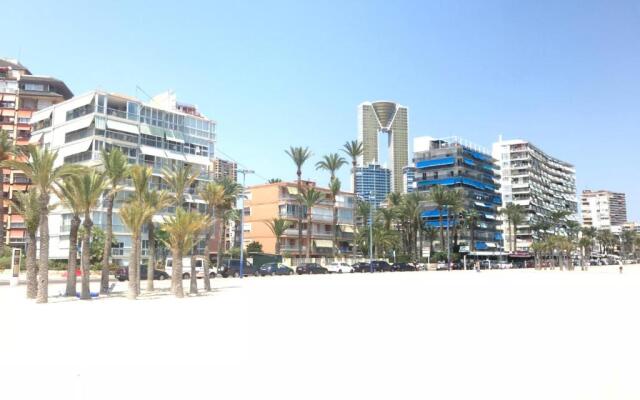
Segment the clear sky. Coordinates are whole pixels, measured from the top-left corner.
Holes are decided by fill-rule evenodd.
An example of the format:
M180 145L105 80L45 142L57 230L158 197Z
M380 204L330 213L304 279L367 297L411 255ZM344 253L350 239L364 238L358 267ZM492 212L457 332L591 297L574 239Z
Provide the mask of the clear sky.
M312 167L320 156L357 137L357 104L369 100L393 100L409 107L410 136L461 136L489 148L498 136L528 139L552 155L577 165L578 188L605 189L627 192L630 219L640 220L640 190L637 164L640 156L640 1L544 1L251 1L192 2L186 1L123 2L13 1L3 5L3 30L5 37L0 48L0 56L17 57L35 73L61 77L77 95L95 88L145 97L136 90L136 84L152 95L168 89L176 90L180 100L196 104L205 115L218 121L218 149L259 173L247 181L254 184L270 177L294 179L295 168L283 151L290 145L310 146L315 157L304 169L303 176L326 183L328 176ZM344 187L349 188L348 169L340 172Z

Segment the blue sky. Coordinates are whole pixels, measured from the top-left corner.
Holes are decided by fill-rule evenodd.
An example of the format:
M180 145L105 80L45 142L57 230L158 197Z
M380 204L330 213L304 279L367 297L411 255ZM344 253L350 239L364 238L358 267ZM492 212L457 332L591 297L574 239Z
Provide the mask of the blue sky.
M607 189L627 192L630 219L640 220L637 159L640 147L640 1L532 1L391 1L153 2L93 2L43 1L13 2L3 5L3 32L10 32L15 41L3 40L0 56L17 57L35 73L63 78L76 94L95 88L136 95L136 84L152 95L168 89L175 90L182 101L198 104L203 113L218 121L219 150L259 173L247 181L254 184L270 177L294 179L294 167L283 151L290 145L310 146L315 156L302 175L326 182L329 177L312 166L322 156L357 136L356 105L365 100L391 99L409 107L410 135L461 136L487 147L499 136L529 139L546 151L577 166L578 188ZM348 189L349 180L346 168L339 174Z

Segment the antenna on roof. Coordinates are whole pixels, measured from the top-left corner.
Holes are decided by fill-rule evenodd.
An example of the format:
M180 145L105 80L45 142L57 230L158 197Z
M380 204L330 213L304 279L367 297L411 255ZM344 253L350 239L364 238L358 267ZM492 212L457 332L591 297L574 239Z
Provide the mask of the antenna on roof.
M139 91L143 93L149 100L152 100L152 96L151 96L146 92L138 85L136 85L136 97L138 97L138 96L137 92Z

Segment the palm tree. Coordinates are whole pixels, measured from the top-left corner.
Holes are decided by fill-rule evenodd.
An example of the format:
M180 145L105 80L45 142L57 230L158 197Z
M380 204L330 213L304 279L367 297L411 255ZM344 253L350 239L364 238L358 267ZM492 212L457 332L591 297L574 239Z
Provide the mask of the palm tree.
M209 218L196 212L188 212L178 207L176 214L165 219L162 225L163 230L168 233L167 244L171 249L173 261L172 282L172 291L176 297L181 298L184 296L182 281L182 260L184 253L188 252L193 246L196 239L201 230L205 228L209 222ZM192 269L195 267L192 262Z
M36 249L37 245L36 238L40 217L39 200L39 194L36 187L32 187L26 192L15 192L12 201L12 205L24 218L25 226L27 234L26 247L27 290L27 298L31 299L35 299L37 294L37 272ZM75 270L74 272L74 282L75 280Z
M363 153L363 143L356 140L351 140L353 141L348 141L343 145L343 149L341 149L351 160L352 164L352 168L351 172L352 176L352 191L355 192L355 178L356 174L357 160ZM358 242L354 239L353 252L353 257L356 257L357 253ZM357 213L353 212L353 218L352 223L354 227L354 232L356 229L356 214Z
M562 229L566 228L567 218L571 213L565 210L556 210L549 215L549 219L555 234L558 235Z
M153 215L153 211L146 208L143 202L139 199L134 198L119 209L120 218L130 231L132 236L132 247L129 259L128 278L128 292L127 297L130 299L135 299L139 293L139 258L142 228L146 220ZM144 168L140 166L134 166L132 169L132 177L135 177L135 173L136 167ZM181 266L181 258L179 261Z
M382 222L385 229L389 230L391 229L391 225L396 216L396 209L391 208L387 207L388 208L379 208L377 211L377 215L378 219Z
M374 221L369 221L371 209L371 205L369 202L361 201L357 201L355 210L354 215L358 218L362 218L362 225L366 226Z
M501 214L505 215L507 222L507 227L510 232L512 232L512 252L515 252L517 249L517 226L523 223L525 219L525 209L520 205L513 203L508 203L504 209L500 210Z
M464 222L469 232L470 239L469 244L469 251L470 253L475 251L475 234L478 222L480 215L475 209L471 208L471 209L464 211Z
M210 224L209 228L205 230L205 257L206 259L204 263L204 286L206 291L210 291L211 289L209 274L209 265L210 243L212 236L214 236L214 230L217 223L220 226L222 218L217 218L217 210L224 205L226 201L225 192L225 186L218 182L207 182L199 191L200 197L204 200L207 205L207 215L215 223ZM218 254L221 254L222 249L218 249Z
M271 184L276 183L282 182L282 179L278 178L271 178L267 180L267 183Z
M218 182L223 186L223 196L215 211L220 229L217 257L217 265L219 268L222 264L222 259L225 252L226 234L226 228L229 221L235 218L233 207L235 206L237 198L243 193L243 186L230 179L225 178Z
M433 185L429 191L429 201L435 204L438 214L439 225L440 233L440 247L441 251L444 251L445 245L444 233L443 214L444 209L449 203L450 198L448 194L448 190L444 186L438 185ZM449 212L447 212L447 221L449 218Z
M297 187L298 197L302 192L302 182L301 184L302 167L307 160L311 157L311 153L307 147L290 147L290 149L284 151L292 160L296 166L297 183ZM299 202L298 217L298 257L300 257L302 252L302 204L303 203Z
M30 145L23 150L25 161L13 160L5 160L4 165L10 168L21 170L38 190L40 197L40 221L39 225L40 235L40 241L37 303L48 303L49 232L48 227L49 206L50 196L56 182L65 177L82 172L85 168L72 164L65 164L55 167L58 152Z
M154 272L156 261L156 244L155 223L153 220L153 216L172 203L172 197L165 191L148 190L142 199L142 202L149 212L149 214L145 223L147 228L148 242L148 257L147 280L147 284L146 291L154 291ZM206 279L208 282L208 269L207 267L206 275Z
M307 223L307 240L306 257L307 261L310 257L311 245L312 221L312 209L317 205L325 198L324 194L312 187L302 191L302 193L298 195L298 202L306 207Z
M100 198L105 190L107 189L108 181L103 173L92 170L91 172L80 175L75 175L70 178L76 188L75 192L77 193L79 210L84 214L83 225L84 232L82 242L81 264L82 272L82 279L81 299L86 300L91 299L90 292L89 282L90 266L90 248L91 232L93 225L91 214L95 209Z
M275 218L266 222L265 222L270 230L273 234L276 240L275 247L275 252L278 256L280 254L281 244L281 238L284 234L286 230L290 227L291 223L283 218Z
M182 164L177 168L172 170L165 168L162 173L162 178L168 186L170 191L174 193L175 204L177 208L183 207L185 193L195 181L197 179L197 175L192 172L191 166Z
M582 261L582 266L583 270L586 266L585 258L587 260L591 252L592 240L592 239L586 236L582 236L578 242L578 246L582 249L583 254Z
M102 150L101 155L105 176L108 180L110 187L105 199L106 207L106 222L104 248L103 252L101 278L100 294L108 294L109 284L109 270L112 244L113 240L113 210L115 198L118 192L122 191L121 182L129 176L129 167L127 159L119 148L109 150Z
M7 131L3 130L0 133L0 254L3 254L5 240L4 217L4 171L3 166L5 165L5 161L9 160L16 155L16 150L13 143L13 139L8 135Z
M78 234L81 222L80 216L81 212L80 197L77 186L73 177L66 177L58 185L58 196L66 207L71 211L72 215L69 232L69 242L66 285L65 296L75 297L76 293L77 279L76 280Z
M607 229L603 229L598 232L598 241L604 249L605 256L607 254L608 254L609 247L613 244L615 240L614 236L611 231Z
M464 211L464 200L465 196L463 191L460 189L455 189L453 190L449 190L448 193L449 200L447 206L448 210L447 221L447 227L450 223L450 216L453 223L452 233L453 237L453 247L457 253L458 249L458 236L460 221L459 221L463 211Z
M433 241L437 239L438 233L436 229L431 226L426 226L423 224L421 224L422 233L420 234L423 234L425 239L429 242L430 255L434 255Z
M135 165L130 167L129 174L133 188L133 192L129 201L141 206L145 208L144 218L136 234L138 239L138 244L134 243L132 231L132 246L138 246L132 252L136 257L129 266L129 281L134 276L137 280L135 288L138 291L136 295L140 294L140 258L141 250L140 246L142 231L143 228L152 217L155 210L147 208L146 203L150 185L152 178L152 168L141 165ZM138 222L135 218L140 217L135 213L130 213L130 218L134 218L132 221L136 227ZM128 225L129 229L133 229Z
M335 252L337 248L337 236L338 214L338 209L336 205L336 200L337 196L340 192L341 188L341 181L337 178L333 177L330 181L329 186L329 190L331 195L332 205L333 218L332 233L332 257L336 258L335 257Z
M332 153L327 155L323 156L322 160L316 163L316 169L318 170L322 169L328 171L330 174L330 178L331 180L335 179L335 175L336 171L340 169L343 165L347 164L347 161L337 153Z

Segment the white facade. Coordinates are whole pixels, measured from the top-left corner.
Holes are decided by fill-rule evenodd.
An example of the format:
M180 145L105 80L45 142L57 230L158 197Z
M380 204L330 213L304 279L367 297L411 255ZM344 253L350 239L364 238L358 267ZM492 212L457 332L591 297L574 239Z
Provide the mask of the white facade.
M158 189L167 189L160 177L164 168L173 169L181 165L190 165L200 181L210 179L210 168L213 158L216 123L200 115L190 105L187 113L179 103L159 102L145 103L130 97L99 91L93 91L35 113L31 121L34 130L30 142L59 152L56 164L75 163L99 168L101 164L101 150L118 148L127 156L130 164L146 165L153 169L152 185ZM49 222L51 259L68 259L69 229L71 213L59 205L51 212ZM114 208L113 229L117 244L112 250L114 262L126 264L131 250L131 235L116 213L130 193L125 190L116 197ZM195 188L191 188L185 198L190 207L204 211L204 204L195 194ZM105 228L106 208L99 207L93 214L94 226ZM143 234L143 256L146 255L146 238ZM159 215L153 218L160 223L163 218ZM59 204L58 200L54 198L51 203Z
M531 230L531 225L542 220L548 220L551 214L556 211L566 211L570 213L568 219L577 220L577 201L575 181L575 169L573 165L550 156L527 141L518 139L505 141L501 139L493 144L492 155L497 161L500 169L501 183L500 189L503 207L512 202L522 206L527 210L526 223L517 227L516 249L512 249L512 240L509 229L503 229L504 235L505 251L528 251L533 241L533 234Z
M627 222L626 203L625 194L612 192L603 190L597 191L583 190L581 198L581 208L583 225L587 227L593 227L597 229L611 229L615 227L620 227Z

